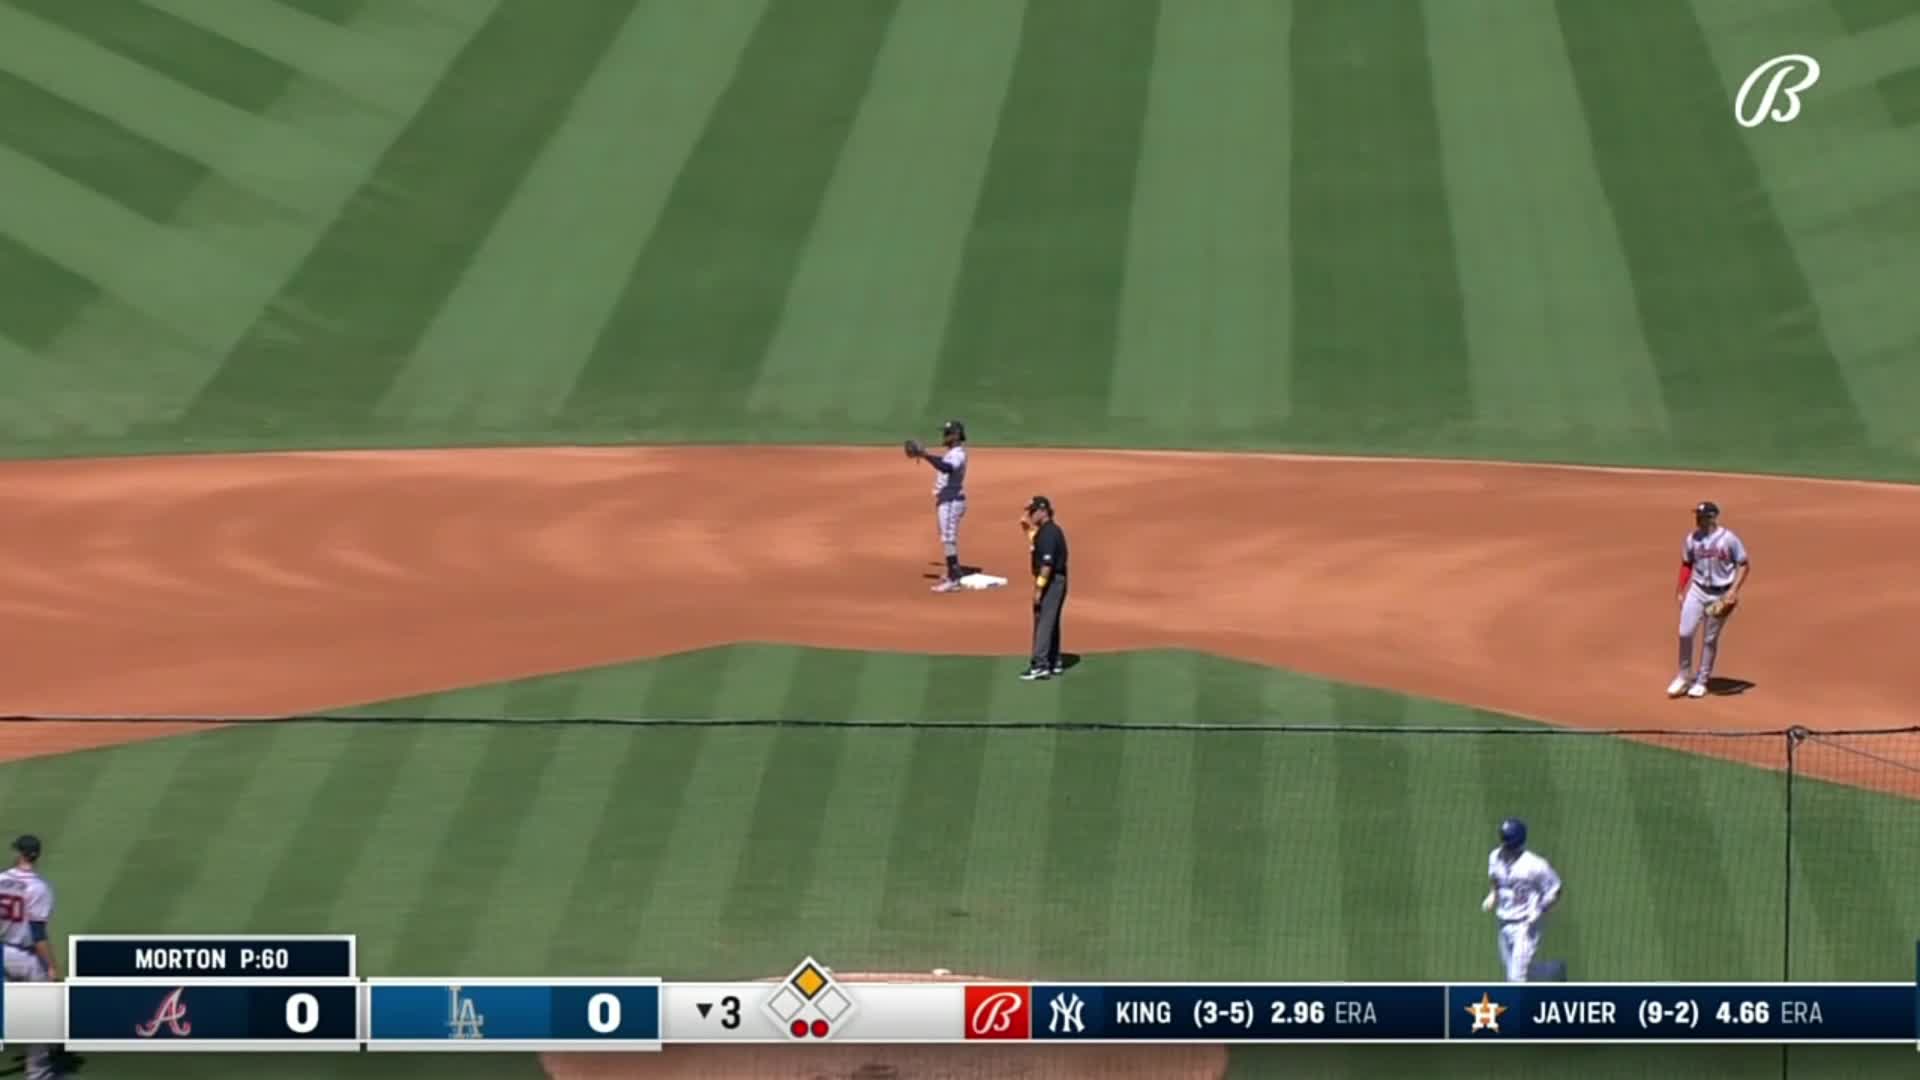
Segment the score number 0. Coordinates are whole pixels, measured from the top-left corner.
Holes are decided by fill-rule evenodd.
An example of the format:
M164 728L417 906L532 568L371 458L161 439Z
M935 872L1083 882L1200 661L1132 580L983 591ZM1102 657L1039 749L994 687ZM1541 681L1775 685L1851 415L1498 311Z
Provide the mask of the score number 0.
M317 1029L319 1022L319 1008L317 1000L311 993L299 992L288 996L285 1007L285 1019L288 1030L295 1034L310 1034Z

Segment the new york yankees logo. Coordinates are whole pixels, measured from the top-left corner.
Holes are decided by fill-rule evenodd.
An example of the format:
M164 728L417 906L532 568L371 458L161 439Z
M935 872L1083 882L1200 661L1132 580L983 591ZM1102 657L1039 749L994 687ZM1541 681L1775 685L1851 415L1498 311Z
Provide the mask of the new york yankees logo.
M141 1038L151 1038L158 1034L164 1024L171 1036L184 1037L189 1035L192 1028L187 1019L188 1011L183 1000L184 988L176 988L166 995L150 1020L135 1025L135 1034Z
M1822 68L1813 57L1802 54L1786 54L1769 59L1754 69L1741 85L1734 106L1735 119L1742 127L1755 128L1770 119L1779 123L1789 123L1798 116L1801 108L1801 94L1812 87L1820 78ZM1770 72L1772 77L1767 79L1756 108L1748 109L1748 97ZM1798 73L1798 79L1790 85L1785 85L1788 79ZM1776 105L1776 99L1784 94L1785 104Z

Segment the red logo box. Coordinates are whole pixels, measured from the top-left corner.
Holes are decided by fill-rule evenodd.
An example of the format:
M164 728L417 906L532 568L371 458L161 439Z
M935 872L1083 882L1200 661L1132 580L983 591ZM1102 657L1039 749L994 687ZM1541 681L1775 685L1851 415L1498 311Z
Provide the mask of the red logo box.
M1031 1038L1032 1021L1031 990L1030 986L966 985L964 999L966 1011L965 1040L1027 1040Z

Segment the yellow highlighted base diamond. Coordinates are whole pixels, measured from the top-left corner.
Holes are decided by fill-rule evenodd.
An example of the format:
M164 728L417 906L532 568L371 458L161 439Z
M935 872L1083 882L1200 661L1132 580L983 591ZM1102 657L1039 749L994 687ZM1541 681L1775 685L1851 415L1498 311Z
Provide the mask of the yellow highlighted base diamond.
M801 994L810 1000L818 994L828 983L827 977L812 965L808 964L795 974L791 983Z

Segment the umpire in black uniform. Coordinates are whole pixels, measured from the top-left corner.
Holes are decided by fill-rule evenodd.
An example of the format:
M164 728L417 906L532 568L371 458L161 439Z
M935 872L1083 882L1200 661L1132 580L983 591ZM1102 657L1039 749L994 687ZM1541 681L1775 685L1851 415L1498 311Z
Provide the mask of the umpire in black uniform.
M1030 560L1034 581L1034 627L1030 665L1020 678L1029 681L1045 680L1063 672L1061 645L1061 623L1068 590L1068 545L1063 531L1054 519L1053 505L1045 495L1036 495L1029 502L1023 522L1030 544Z

